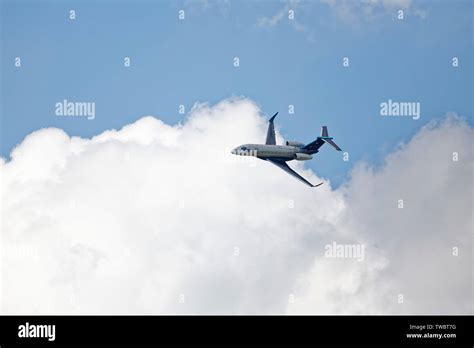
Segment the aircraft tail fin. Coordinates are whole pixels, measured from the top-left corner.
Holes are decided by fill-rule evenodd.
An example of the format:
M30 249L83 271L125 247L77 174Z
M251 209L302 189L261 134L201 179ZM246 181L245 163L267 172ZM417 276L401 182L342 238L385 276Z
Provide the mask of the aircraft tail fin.
M321 131L321 136L317 137L317 139L310 143L302 147L302 151L303 150L308 154L313 154L318 152L320 147L325 143L329 144L338 151L342 151L336 143L332 140L334 138L330 137L329 138L328 130L326 126L322 126Z
M328 136L328 131L327 126L322 126L321 131L321 137L328 137L329 135Z
M336 143L332 140L334 138L330 137L329 136L327 126L322 126L321 131L321 136L317 138L323 139L322 140L325 142L331 145L334 149L338 151L342 151Z

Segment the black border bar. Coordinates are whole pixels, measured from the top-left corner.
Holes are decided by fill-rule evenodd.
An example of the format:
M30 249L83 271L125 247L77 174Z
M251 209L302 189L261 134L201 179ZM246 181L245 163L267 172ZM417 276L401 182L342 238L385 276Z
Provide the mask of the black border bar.
M0 346L4 348L29 345L38 346L46 346L80 344L115 345L176 344L279 344L292 345L301 344L350 345L365 344L420 345L473 346L474 340L473 316L0 316ZM19 337L19 326L28 323L32 325L55 325L55 341L50 341L46 338ZM417 338L407 337L407 334L422 334L427 336ZM441 334L446 336L435 338Z

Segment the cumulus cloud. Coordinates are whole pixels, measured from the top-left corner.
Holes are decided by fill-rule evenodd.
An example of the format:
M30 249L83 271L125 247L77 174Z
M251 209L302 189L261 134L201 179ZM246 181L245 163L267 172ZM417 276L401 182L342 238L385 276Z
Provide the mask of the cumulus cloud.
M355 235L366 244L366 263L355 263L345 259L339 263L331 260L315 260L312 270L302 276L307 288L300 306L294 305L296 311L311 312L311 308L321 308L328 313L409 313L413 314L438 313L472 313L473 294L472 281L473 193L473 169L474 159L472 149L473 130L455 114L448 114L442 121L432 122L420 130L413 139L388 156L382 168L374 168L362 163L356 165L349 182L341 189L346 207L347 224L339 224L338 229L348 231L348 236Z
M312 190L265 161L252 161L229 154L232 148L243 143L261 142L266 133L266 119L253 101L242 98L223 100L218 105L197 104L182 124L171 126L149 115L119 130L110 130L90 139L68 136L63 130L48 128L31 133L13 150L10 161L1 160L2 190L2 313L389 313L433 312L468 313L472 311L472 151L472 129L457 116L447 116L442 123L426 126L409 142L390 155L381 169L358 163L346 185L334 191L329 183ZM325 246L333 242L365 245L364 260L332 258L325 256ZM293 167L314 183L321 179L301 163L292 163ZM452 161L452 152L458 152L459 161ZM398 199L403 199L404 209L398 209ZM458 247L459 255L453 256L453 247ZM405 301L397 303L400 293Z

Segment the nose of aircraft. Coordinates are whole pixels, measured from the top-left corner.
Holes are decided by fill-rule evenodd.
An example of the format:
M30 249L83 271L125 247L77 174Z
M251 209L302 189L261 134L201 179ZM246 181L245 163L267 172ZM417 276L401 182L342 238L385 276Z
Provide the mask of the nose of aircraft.
M236 155L237 153L237 148L235 148L231 151L231 155L232 154Z

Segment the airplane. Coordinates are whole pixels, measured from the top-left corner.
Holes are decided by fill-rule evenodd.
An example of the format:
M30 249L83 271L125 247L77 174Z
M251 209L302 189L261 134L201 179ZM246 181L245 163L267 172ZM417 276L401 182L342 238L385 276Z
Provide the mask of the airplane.
M254 156L260 159L268 161L282 169L289 174L311 187L318 187L324 183L314 185L305 179L287 165L286 161L297 160L308 160L312 159L312 155L318 152L320 147L326 142L338 151L342 151L339 147L328 134L328 130L326 126L322 126L321 131L321 136L312 142L306 145L302 143L294 141L286 141L284 145L276 145L274 124L274 120L278 113L277 111L270 119L265 144L247 144L241 145L233 149L231 153L235 155L246 156Z

